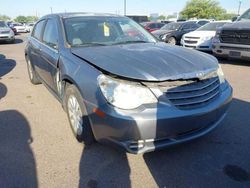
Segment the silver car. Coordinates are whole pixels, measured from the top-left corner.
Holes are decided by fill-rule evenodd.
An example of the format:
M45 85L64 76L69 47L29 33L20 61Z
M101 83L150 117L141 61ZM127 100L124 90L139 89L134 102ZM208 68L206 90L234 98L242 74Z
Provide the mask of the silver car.
M14 43L15 39L15 35L11 28L10 29L4 21L0 21L0 41L5 41Z

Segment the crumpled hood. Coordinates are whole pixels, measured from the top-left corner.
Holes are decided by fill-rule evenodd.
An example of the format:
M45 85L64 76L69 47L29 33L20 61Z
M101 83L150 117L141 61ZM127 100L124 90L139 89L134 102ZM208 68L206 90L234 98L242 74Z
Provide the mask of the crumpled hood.
M187 79L196 78L216 70L218 67L218 63L217 59L210 55L196 51L187 49L180 47L164 44L166 43L147 43L143 44L134 44L122 45L90 47L72 48L71 51L73 54L95 66L96 66L105 71L122 77L145 81L161 81L183 79Z

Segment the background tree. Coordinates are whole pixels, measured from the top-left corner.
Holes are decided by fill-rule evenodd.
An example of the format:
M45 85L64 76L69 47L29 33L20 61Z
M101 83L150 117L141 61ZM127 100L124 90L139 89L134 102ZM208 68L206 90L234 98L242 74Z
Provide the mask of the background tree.
M8 21L12 19L8 16L4 15L0 15L0 20L3 21Z
M38 20L38 17L34 16L26 16L28 17L24 16L20 15L21 16L16 17L14 21L17 22L23 23L30 22L34 22Z
M161 15L157 18L160 20L166 20L166 16L162 15Z
M23 23L27 22L27 18L24 16L19 16L15 18L14 21L17 22Z
M216 19L221 20L231 20L233 18L238 16L238 14L232 13L225 13L223 14L217 17L219 18Z
M203 19L201 18L211 19L209 18L215 19L219 18L222 14L226 14L226 10L222 8L217 0L191 0L187 2L185 8L180 12L181 16L188 19L192 18L196 18Z
M38 21L39 18L35 16L27 16L26 19L27 22L34 22Z

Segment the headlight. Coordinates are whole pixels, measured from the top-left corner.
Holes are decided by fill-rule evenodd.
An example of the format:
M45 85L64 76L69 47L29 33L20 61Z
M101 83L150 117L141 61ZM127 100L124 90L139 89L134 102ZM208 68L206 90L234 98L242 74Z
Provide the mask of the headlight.
M101 90L107 101L114 106L123 109L134 109L138 107L143 104L153 103L157 103L157 100L153 93L151 92L149 88L145 87L138 83L134 83L132 82L115 79L104 75L100 75L98 78L98 83Z
M161 37L162 40L166 40L167 34L163 35Z
M208 37L204 37L203 36L202 41L207 41L212 39L213 38L209 36Z
M225 77L222 69L220 65L219 66L219 67L217 71L217 74L219 78L221 84L225 82Z

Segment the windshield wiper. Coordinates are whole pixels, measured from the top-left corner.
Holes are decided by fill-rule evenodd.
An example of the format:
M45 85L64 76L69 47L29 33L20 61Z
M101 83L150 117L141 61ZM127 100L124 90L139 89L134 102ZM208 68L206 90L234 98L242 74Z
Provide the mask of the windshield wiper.
M140 40L136 40L134 41L124 41L116 43L113 44L115 45L120 44L124 44L137 43L150 43L147 41Z
M85 43L81 44L73 45L73 47L78 47L91 46L107 46L107 44L99 43Z

